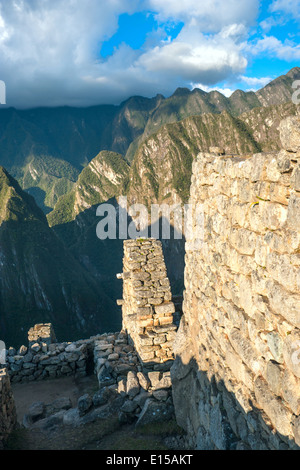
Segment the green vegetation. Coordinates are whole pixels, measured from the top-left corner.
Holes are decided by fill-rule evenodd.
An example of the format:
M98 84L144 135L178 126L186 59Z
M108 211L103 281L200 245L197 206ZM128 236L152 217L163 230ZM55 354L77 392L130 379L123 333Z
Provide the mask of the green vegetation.
M0 233L1 259L6 261L0 264L0 305L2 332L3 340L9 345L17 347L25 343L28 329L35 323L48 322L55 323L56 335L60 338L77 339L101 329L107 311L114 312L114 307L102 288L80 263L75 258L68 249L49 227L45 216L32 197L22 190L19 185L4 169L0 167L0 199L1 203L0 222Z
M250 154L262 151L273 151L279 148L278 126L281 119L297 112L297 107L291 103L292 83L300 69L296 69L285 76L279 78L257 93L237 91L228 99L217 92L206 93L200 90L179 89L169 98L158 96L152 99L134 96L119 106L97 106L90 108L59 108L18 111L13 109L0 109L0 161L17 180L18 184L5 169L0 169L0 243L5 262L0 268L0 311L5 313L3 323L10 338L21 325L29 325L34 321L55 320L61 333L65 332L66 324L72 323L72 334L85 329L85 323L96 326L104 323L109 327L120 324L120 311L112 306L121 293L120 282L115 280L115 273L122 269L122 241L116 240L103 241L96 238L96 207L103 202L111 202L116 208L118 195L127 195L129 203L160 203L175 196L177 202L188 203L193 160L199 152L208 152L210 146L222 147L229 154ZM173 284L179 292L181 288L181 275L177 285Z
M79 176L78 180L70 192L59 198L53 211L48 215L48 219L50 226L61 225L72 221L79 214L89 208L106 201L115 196L119 195L129 184L129 167L127 163L121 155L113 152L102 151L84 168Z
M39 156L30 155L27 159L25 166L21 168L13 168L12 173L16 177L22 188L35 197L36 201L45 213L49 212L57 202L58 198L70 191L73 187L79 175L79 171L69 163L65 161L45 155Z

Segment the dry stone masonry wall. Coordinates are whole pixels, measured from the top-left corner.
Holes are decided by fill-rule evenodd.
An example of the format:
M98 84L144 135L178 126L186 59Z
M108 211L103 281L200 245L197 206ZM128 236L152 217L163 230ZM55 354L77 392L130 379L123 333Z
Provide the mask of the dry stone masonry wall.
M136 428L150 422L163 422L174 419L174 410L171 391L171 383L170 372L143 370L134 347L128 343L128 336L125 331L113 333L107 333L93 337L88 340L89 347L93 352L94 371L97 377L99 385L98 391L92 387L88 387L85 394L79 397L75 406L69 397L61 397L51 403L47 403L39 401L32 404L23 418L22 426L42 430L54 430L56 426L63 426L67 429L77 427L97 421L117 418L120 424L135 423ZM94 372L91 368L90 373Z
M95 371L99 384L99 390L91 400L96 407L107 406L108 397L114 398L114 410L118 407L118 416L121 423L126 423L136 421L136 426L141 426L150 422L156 422L167 421L174 418L174 410L171 391L171 380L170 371L152 370L142 365L135 348L130 342L131 337L124 331L117 333L104 334L96 338L94 344L94 361Z
M17 420L14 400L11 388L10 379L6 368L2 368L0 371L0 449L3 444L6 440L11 432L15 429Z
M283 148L278 154L258 154L251 157L214 156L210 154L200 154L194 163L190 201L195 211L197 204L203 204L204 226L202 241L198 250L186 250L184 313L174 346L176 359L171 371L174 402L178 423L188 431L191 446L200 449L297 449L300 444L300 123L299 118L291 118L281 123L280 129Z
M49 345L57 342L55 333L53 327L51 323L46 323L48 324L37 324L32 327L28 332L28 337L29 347L37 343L40 344L45 343L43 344Z
M28 346L22 346L17 350L11 347L6 351L7 367L7 379L15 383L56 378L63 376L81 377L92 372L91 364L99 382L99 390L92 395L88 393L79 398L77 405L74 409L69 399L65 398L49 404L39 402L33 403L23 420L23 426L45 429L53 423L66 426L80 426L87 423L117 415L121 423L129 423L136 422L136 427L152 422L160 422L174 419L174 411L170 367L173 362L173 343L182 312L182 298L175 296L173 301L164 261L161 243L153 239L145 240L129 240L124 242L124 273L117 276L124 279L124 298L121 302L123 313L123 328L121 332L98 335L71 343L58 343L53 329L52 324L37 324L28 331ZM6 391L5 396L7 402L13 396ZM7 407L7 411L13 416L11 408Z
M122 307L123 329L128 333L140 359L144 366L157 370L161 369L168 370L174 358L173 351L173 342L176 335L177 326L174 321L175 307L172 301L172 296L163 255L161 241L153 239L138 239L136 240L125 240L124 245L123 272L120 276L123 280L123 294Z
M20 383L64 376L73 376L81 377L86 375L88 361L93 352L93 339L85 340L81 340L71 343L69 342L57 343L54 331L51 324L38 324L29 330L28 335L29 346L22 346L17 350L12 347L7 350L6 361L7 359L7 367L10 377L12 383Z

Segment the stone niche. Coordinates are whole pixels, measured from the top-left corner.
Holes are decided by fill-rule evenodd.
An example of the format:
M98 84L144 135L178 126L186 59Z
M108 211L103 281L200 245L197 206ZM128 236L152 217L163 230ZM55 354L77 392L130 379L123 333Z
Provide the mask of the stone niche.
M148 239L126 240L124 244L123 273L117 276L123 279L123 300L118 303L122 305L123 328L128 334L137 351L140 360L144 367L168 370L173 362L173 342L176 335L177 326L174 321L175 307L172 301L172 296L163 255L161 242L155 239Z

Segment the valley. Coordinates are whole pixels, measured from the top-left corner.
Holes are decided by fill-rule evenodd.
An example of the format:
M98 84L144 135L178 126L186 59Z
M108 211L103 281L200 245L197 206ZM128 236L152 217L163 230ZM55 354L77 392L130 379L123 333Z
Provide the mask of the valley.
M0 326L6 344L17 346L21 344L29 327L38 322L54 322L60 341L67 337L72 340L106 331L119 331L121 324L121 312L115 301L121 296L121 286L115 275L122 269L123 240L99 240L96 236L96 209L100 203L108 202L118 208L118 196L127 196L128 204L141 203L149 208L151 204L188 204L193 161L199 152L208 152L211 147L220 147L228 154L248 155L263 152L277 152L280 148L278 127L281 120L288 116L299 114L299 107L292 103L293 83L300 75L300 68L294 68L286 75L278 78L256 93L237 91L227 98L216 91L207 93L198 89L191 91L180 87L169 99L159 95L151 99L135 96L117 106L101 105L88 108L38 108L20 111L12 108L0 110L0 201ZM163 248L173 295L182 294L184 266L184 240L163 240Z

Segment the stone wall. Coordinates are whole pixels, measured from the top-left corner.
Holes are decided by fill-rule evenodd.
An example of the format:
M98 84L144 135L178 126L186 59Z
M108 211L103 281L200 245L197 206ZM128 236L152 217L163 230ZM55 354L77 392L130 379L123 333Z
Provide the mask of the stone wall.
M153 239L124 240L123 272L120 276L123 280L123 293L122 308L123 328L129 335L136 349L139 358L143 365L155 370L161 369L168 370L173 360L173 341L176 334L177 327L174 321L175 307L173 301L160 241Z
M96 406L103 405L103 397L116 395L115 408L117 407L120 422L124 423L136 421L136 426L145 424L149 422L156 422L167 421L174 418L174 410L171 391L171 382L170 371L149 370L148 363L145 368L140 361L135 347L130 343L130 338L124 330L118 333L103 334L96 339L94 343L94 368L99 384L99 391L93 401Z
M55 334L53 327L51 323L46 323L48 324L37 324L28 331L28 337L29 347L36 343L43 344L43 343L49 345L57 342Z
M47 379L73 375L79 377L86 375L88 363L93 354L93 345L94 339L80 340L72 343L70 342L57 343L54 331L51 324L38 324L29 330L28 335L29 346L22 346L17 350L11 347L7 351L6 358L8 371L12 383L23 383L31 381Z
M200 244L190 243L186 245L185 289L182 318L174 346L176 358L171 370L174 403L178 424L187 430L192 448L203 449L293 449L300 447L300 124L299 118L291 118L282 123L280 128L283 150L277 154L259 154L247 157L219 156L200 154L193 165L193 171L190 202L194 211L202 204L204 226Z
M9 435L14 429L16 426L17 421L15 405L14 400L11 389L10 380L6 367L5 368L0 369L0 449L3 444L6 440Z

